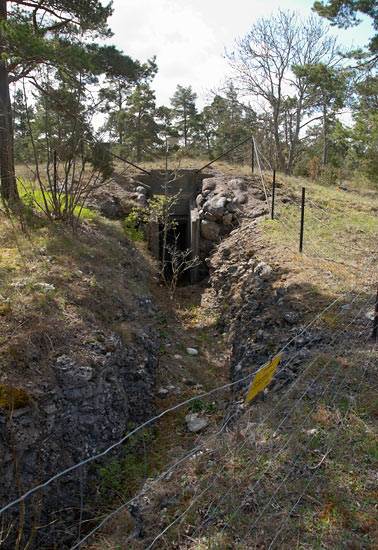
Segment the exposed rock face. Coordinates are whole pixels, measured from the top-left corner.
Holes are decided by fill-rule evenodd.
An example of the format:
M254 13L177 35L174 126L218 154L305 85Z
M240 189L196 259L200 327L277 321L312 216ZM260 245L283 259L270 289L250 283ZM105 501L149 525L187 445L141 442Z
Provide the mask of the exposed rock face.
M115 333L102 333L101 338L90 337L85 345L88 352L86 361L67 355L60 355L51 366L54 372L29 407L15 410L13 414L12 427L22 493L36 485L38 478L38 462L40 458L40 480L45 481L57 473L90 456L102 451L123 437L133 425L141 423L154 414L152 389L155 379L159 338L153 329L138 333L132 344L126 347ZM80 508L80 486L85 495L88 489L89 476L97 486L98 471L88 465L72 472L55 481L41 492L42 506L39 525L52 524L46 530L42 529L37 532L34 548L71 546L77 529L77 521ZM8 412L0 408L0 452L2 456L0 494L0 506L17 497L13 458L10 443L10 426ZM26 500L25 534L29 534L35 508L35 495ZM16 506L7 512L5 517L6 525L17 518L20 507ZM12 548L12 537L17 530L13 529L7 543ZM66 533L62 539L62 532Z

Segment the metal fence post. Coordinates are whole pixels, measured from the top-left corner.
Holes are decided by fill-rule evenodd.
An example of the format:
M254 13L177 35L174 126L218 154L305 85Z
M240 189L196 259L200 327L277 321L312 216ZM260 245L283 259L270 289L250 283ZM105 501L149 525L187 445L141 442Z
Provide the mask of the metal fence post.
M300 233L300 237L299 252L302 252L303 248L303 242L304 224L304 220L305 200L305 189L303 186L302 190L302 194L301 213L301 218Z
M375 313L373 323L373 327L372 338L378 342L378 287L377 285L377 290L375 306Z
M254 173L255 155L254 139L252 136L251 143L251 166L252 176Z
M272 197L271 214L271 218L273 221L274 217L274 213L275 197L276 179L276 170L273 170L273 180L272 193Z

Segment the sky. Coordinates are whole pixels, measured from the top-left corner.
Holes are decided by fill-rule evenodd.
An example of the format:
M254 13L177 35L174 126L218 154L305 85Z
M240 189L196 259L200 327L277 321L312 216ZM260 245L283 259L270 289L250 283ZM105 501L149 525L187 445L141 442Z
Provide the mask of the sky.
M219 89L227 76L231 75L230 69L224 57L225 48L232 51L236 39L246 35L258 18L268 17L279 9L299 11L304 17L311 15L312 0L161 0L113 0L114 14L109 20L109 25L114 33L111 42L129 56L142 62L155 55L157 56L158 73L151 85L156 92L157 105L168 105L178 85L191 86L198 96L197 106L201 107L205 104L211 90ZM369 19L365 19L358 27L347 30L332 28L331 32L336 35L344 46L364 46L373 32Z

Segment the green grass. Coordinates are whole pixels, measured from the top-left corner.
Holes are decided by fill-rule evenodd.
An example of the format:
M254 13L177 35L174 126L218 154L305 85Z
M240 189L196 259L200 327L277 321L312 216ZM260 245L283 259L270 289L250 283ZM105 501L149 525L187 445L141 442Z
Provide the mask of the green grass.
M274 220L267 219L263 225L266 236L271 238L277 244L298 254L300 225L300 198L302 185L306 186L306 199L304 221L304 235L303 254L296 257L296 261L311 262L315 278L311 278L316 286L321 281L333 289L345 290L368 279L370 271L363 272L363 268L372 256L376 249L378 198L374 193L355 190L347 192L334 187L329 187L306 180L282 176L275 207L276 215ZM319 276L319 269L329 271L328 281L323 275Z
M54 202L52 193L47 190L42 191L38 185L28 180L23 180L19 178L18 181L18 188L21 199L26 209L27 214L31 218L33 212L39 215L54 211ZM97 212L79 204L73 208L74 216L88 222L93 222L98 220L99 216ZM59 209L62 214L66 205L66 197L66 196L63 192L59 197ZM68 196L67 199L68 208L69 208L70 196Z

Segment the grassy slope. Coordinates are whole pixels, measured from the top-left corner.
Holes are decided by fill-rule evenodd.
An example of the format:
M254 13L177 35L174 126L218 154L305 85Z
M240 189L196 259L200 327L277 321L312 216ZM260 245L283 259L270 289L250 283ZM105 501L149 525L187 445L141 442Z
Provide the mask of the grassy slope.
M10 218L0 211L0 380L3 390L3 407L8 405L4 394L5 386L13 386L33 393L43 378L50 375L49 364L59 354L71 352L80 357L83 352L81 348L81 338L93 338L101 330L118 330L128 338L138 327L127 327L127 323L122 320L125 308L135 309L135 297L146 294L149 269L133 245L129 243L118 222L111 222L91 212L84 211L82 223L76 233L60 224L49 224L40 217L33 216L29 211L26 231L22 231L18 220Z

